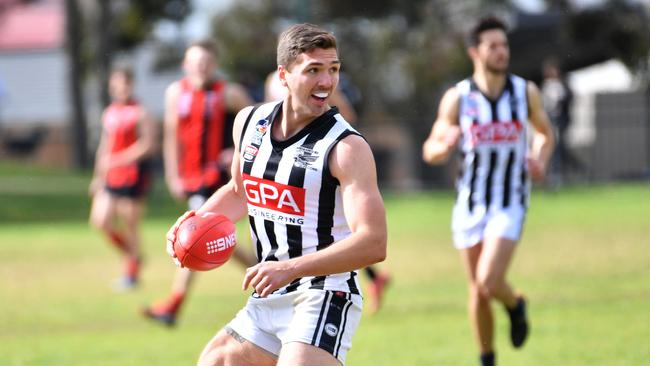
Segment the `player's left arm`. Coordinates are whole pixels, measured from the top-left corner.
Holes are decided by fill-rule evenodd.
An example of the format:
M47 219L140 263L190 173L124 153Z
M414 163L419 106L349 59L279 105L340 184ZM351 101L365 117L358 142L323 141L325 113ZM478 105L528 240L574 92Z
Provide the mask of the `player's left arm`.
M346 238L337 242L322 250L286 261L274 262L263 262L249 268L244 279L243 288L246 289L250 285L262 297L300 277L325 275L352 271L382 261L386 258L387 238L387 229L384 205L377 185L375 165L370 148L364 139L356 135L350 135L336 145L329 158L330 173L340 182L340 191L342 196L344 213L352 234Z
M533 178L538 180L544 177L548 163L555 145L555 138L552 126L544 109L540 91L534 83L528 81L526 90L529 104L529 119L530 123L533 128L533 137L528 158L529 169Z
M156 126L152 117L144 108L140 108L140 117L138 123L138 130L139 136L137 142L113 157L109 163L111 167L128 165L142 160L153 155L156 148L155 136L156 134Z

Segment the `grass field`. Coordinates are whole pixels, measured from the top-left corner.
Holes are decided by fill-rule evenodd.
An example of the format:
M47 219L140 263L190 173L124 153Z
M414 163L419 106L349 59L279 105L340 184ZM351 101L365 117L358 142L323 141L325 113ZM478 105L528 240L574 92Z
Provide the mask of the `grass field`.
M169 330L144 321L137 312L142 305L166 294L175 268L164 252L163 234L182 208L170 202L160 183L150 201L150 210L142 231L147 258L140 290L122 295L112 292L111 283L121 269L117 258L101 237L86 226L88 200L84 195L88 177L27 172L0 177L0 365L193 365L203 345L244 303L248 294L239 290L243 271L232 263L200 276L177 329ZM650 359L650 185L632 184L565 189L557 193L535 192L523 240L510 274L514 284L524 290L531 301L532 337L522 351L515 351L508 345L506 316L496 304L498 357L501 365L647 365ZM348 365L476 365L476 352L465 313L465 276L456 252L450 245L449 218L453 197L450 191L401 195L389 194L385 196L389 219L389 257L382 267L390 270L394 278L383 309L377 315L364 317L348 359Z

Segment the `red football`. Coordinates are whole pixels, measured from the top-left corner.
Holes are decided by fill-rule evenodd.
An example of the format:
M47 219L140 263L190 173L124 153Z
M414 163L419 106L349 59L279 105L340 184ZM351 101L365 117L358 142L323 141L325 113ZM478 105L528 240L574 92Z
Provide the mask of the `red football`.
M180 224L173 247L176 255L178 259L184 267L197 271L206 271L214 269L222 265L228 261L234 250L236 243L235 225L226 217L222 215L211 213L205 213L191 216Z

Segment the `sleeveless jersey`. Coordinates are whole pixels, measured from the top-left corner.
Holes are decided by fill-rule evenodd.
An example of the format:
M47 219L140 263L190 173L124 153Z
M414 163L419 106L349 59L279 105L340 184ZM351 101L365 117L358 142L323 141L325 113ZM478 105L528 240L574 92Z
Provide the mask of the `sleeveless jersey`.
M240 144L240 166L244 188L247 199L251 235L256 251L258 262L287 260L321 250L351 234L343 213L342 200L338 181L331 174L328 167L328 159L332 148L342 139L351 134L359 134L342 117L336 108L332 108L316 119L295 135L285 141L277 141L271 138L271 129L275 118L282 110L282 102L272 102L262 105L253 111L243 129ZM323 276L298 278L288 285L275 291L273 296L308 289L321 289L360 294L356 271Z
M221 175L218 163L219 156L223 148L226 131L226 111L224 91L226 83L216 80L203 89L194 89L187 78L180 81L181 91L178 103L178 114L177 133L179 160L178 171L182 181L184 190L188 192L196 191L202 188L217 185L221 179Z
M108 139L108 146L107 150L109 155L114 155L121 152L137 142L138 138L138 123L141 116L141 111L140 106L137 102L121 103L114 102L108 106L103 116L102 124ZM137 161L128 165L120 166L111 168L107 173L106 184L111 187L123 187L135 185L141 177L142 172Z
M526 80L514 75L508 75L504 89L498 100L491 100L482 93L471 78L459 82L456 87L460 95L459 114L459 124L462 131L462 137L460 142L462 167L457 180L458 195L456 205L467 209L468 214L485 213L489 209L507 208L511 205L527 206L530 186L527 176L526 158L527 150L528 106L526 90Z

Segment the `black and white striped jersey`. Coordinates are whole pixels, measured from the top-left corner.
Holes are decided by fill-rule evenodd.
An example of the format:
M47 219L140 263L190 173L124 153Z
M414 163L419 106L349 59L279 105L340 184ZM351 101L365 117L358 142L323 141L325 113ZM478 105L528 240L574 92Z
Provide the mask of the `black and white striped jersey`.
M484 95L471 77L460 82L455 86L460 96L459 111L459 124L463 134L460 143L462 163L457 182L458 195L456 205L460 208L466 208L467 214L484 213L489 209L507 208L513 205L521 205L527 207L530 186L527 175L526 159L527 151L528 105L526 89L526 80L514 75L508 75L503 92L497 100L492 100Z
M247 199L251 236L256 250L258 262L286 260L318 251L350 235L350 230L344 216L339 184L329 171L328 160L331 149L342 139L351 134L358 134L342 117L334 107L313 121L297 134L284 141L277 141L272 138L271 128L276 116L282 111L282 102L270 102L254 110L244 127L240 143L240 166L244 188ZM299 278L288 285L275 291L274 295L305 289L322 289L360 294L357 271L324 276Z

